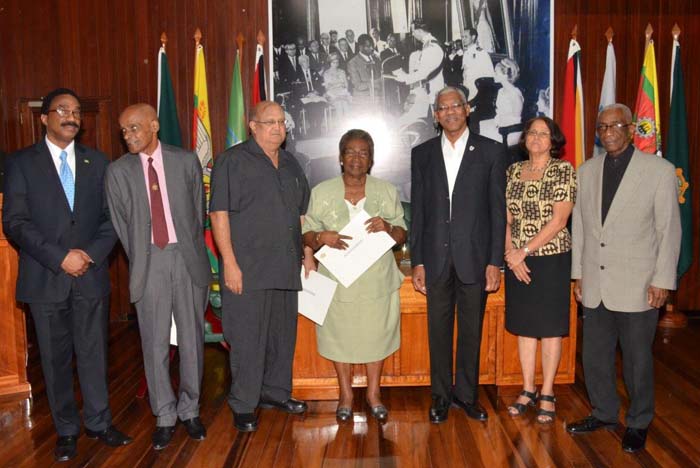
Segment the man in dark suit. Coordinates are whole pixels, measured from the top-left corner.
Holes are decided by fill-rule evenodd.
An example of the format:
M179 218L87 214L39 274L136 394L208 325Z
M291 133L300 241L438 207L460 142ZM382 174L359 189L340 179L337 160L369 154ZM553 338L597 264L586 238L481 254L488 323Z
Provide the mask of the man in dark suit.
M412 215L410 248L414 289L427 295L432 401L429 416L430 422L439 423L447 419L449 405L453 402L464 410L469 417L482 421L488 419L488 414L478 402L479 355L486 293L498 290L500 283L500 267L503 262L506 219L505 206L505 152L502 144L469 132L467 125L469 109L464 91L453 87L444 87L436 96L434 116L443 134L418 146L412 150L411 174L412 184L411 193ZM458 326L456 378L453 389L452 357L455 303L457 307Z
M181 419L191 439L204 440L206 431L199 418L199 398L203 367L204 314L207 302L211 271L204 241L204 196L201 164L194 153L160 143L157 136L160 127L155 109L148 104L136 104L124 110L118 120L129 152L110 165L106 175L105 188L114 226L129 259L130 295L137 311L151 408L158 420L151 440L156 451L165 448L171 440L177 419ZM169 349L172 318L176 324L180 377L177 399L173 392L169 369Z
M326 53L320 49L318 40L312 40L309 44L309 53L308 53L310 68L314 71L320 74L324 71L327 65L327 61L328 57Z
M347 41L345 38L341 38L338 42L337 48L337 52L339 56L340 61L339 68L346 70L347 68L347 63L353 58L354 54L349 50Z
M382 73L385 75L390 75L396 70L404 68L405 58L402 51L399 47L399 38L397 34L389 34L387 37L387 47L380 53L380 57L382 66ZM398 116L402 111L402 104L405 100L409 90L405 84L391 79L385 79L384 84L384 92L385 106Z
M293 43L289 43L284 45L285 54L281 56L278 61L278 66L280 85L280 92L286 92L291 91L292 83L296 82L301 80L300 69L298 62L297 49L296 45Z
M126 445L133 440L114 428L108 398L107 373L107 352L110 285L108 259L117 237L111 223L103 192L103 180L108 161L104 154L75 143L82 117L79 99L72 90L60 88L49 93L43 101L40 118L47 135L38 143L9 156L7 160L3 215L3 231L19 248L20 259L16 293L17 300L27 304L34 320L49 404L58 438L54 454L56 461L66 461L76 457L81 421L73 390L72 358L75 351L83 401L83 414L87 437L99 439L110 446Z
M300 68L301 82L292 85L292 93L290 103L295 112L292 114L297 124L297 130L302 131L305 135L309 132L313 135L317 134L321 129L324 109L327 105L326 101L322 97L324 93L323 81L320 74L310 68L310 56L299 56L298 60Z

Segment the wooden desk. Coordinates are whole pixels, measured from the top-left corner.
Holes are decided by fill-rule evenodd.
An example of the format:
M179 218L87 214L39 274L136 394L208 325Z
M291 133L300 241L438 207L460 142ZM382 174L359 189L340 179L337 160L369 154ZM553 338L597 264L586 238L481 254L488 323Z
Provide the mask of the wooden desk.
M3 317L0 321L0 397L23 399L29 398L31 394L31 387L27 379L26 367L27 361L27 350L25 320L24 312L15 301L15 288L18 270L18 256L16 251L10 244L2 230L2 219L1 212L3 201L3 196L0 192L0 317Z
M400 291L401 305L401 348L385 360L382 381L382 386L430 386L430 371L428 346L426 297L413 289L409 270L404 268L405 279ZM498 292L489 295L484 319L480 360L480 384L495 384L499 386L522 385L522 381L517 346L517 337L505 331L505 310L504 289L502 285ZM315 400L334 399L338 398L338 386L332 362L323 358L318 354L316 345L315 324L304 316L299 315L297 341L293 372L293 393L296 398ZM570 325L569 336L563 339L561 360L555 383L562 384L573 383L575 374L576 324L576 304L572 297L570 312ZM366 378L363 365L354 365L353 386L366 386ZM540 349L538 344L537 382L541 383Z

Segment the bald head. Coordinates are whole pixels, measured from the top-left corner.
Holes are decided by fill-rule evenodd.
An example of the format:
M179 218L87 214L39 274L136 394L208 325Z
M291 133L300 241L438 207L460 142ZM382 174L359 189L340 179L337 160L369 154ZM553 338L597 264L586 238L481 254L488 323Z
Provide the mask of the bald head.
M272 152L276 152L283 143L286 136L285 115L284 111L280 105L272 101L260 101L253 109L249 125L254 139L266 153Z
M157 136L159 129L159 123L156 111L152 106L144 103L140 103L127 107L121 114L119 119L122 135L126 143L130 153L138 154L143 153L150 155L158 148L158 140Z
M265 100L267 101L261 101L254 106L252 110L251 117L251 121L260 120L260 116L265 113L269 109L274 108L278 108L282 113L284 112L281 106L277 103L273 101Z

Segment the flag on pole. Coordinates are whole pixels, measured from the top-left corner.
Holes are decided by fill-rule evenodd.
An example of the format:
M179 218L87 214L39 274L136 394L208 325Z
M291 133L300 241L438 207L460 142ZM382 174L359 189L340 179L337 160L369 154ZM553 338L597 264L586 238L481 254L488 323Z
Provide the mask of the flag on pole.
M653 39L649 39L645 51L643 64L640 77L634 115L636 126L634 137L634 144L639 150L661 156L660 114L659 109L658 86Z
M667 147L667 158L676 168L676 173L678 181L678 199L680 207L682 233L681 248L677 271L679 279L688 270L692 262L693 239L692 234L692 214L689 166L689 151L686 106L682 70L680 58L680 46L676 34L673 43L671 73L671 103Z
M264 59L263 44L258 43L256 48L255 69L253 84L253 89L251 101L251 108L255 106L258 102L266 100L266 91Z
M231 85L229 104L227 129L226 144L226 149L245 140L247 136L243 95L240 62L240 49L237 49Z
M565 74L563 111L562 116L562 131L566 139L566 143L563 149L562 159L567 160L576 168L585 161L583 104L583 92L580 65L581 47L575 39L571 39L568 53L568 57Z
M157 112L160 124L160 128L158 136L160 140L164 143L179 147L182 147L182 141L180 128L177 113L176 103L168 61L165 49L165 45L162 45L159 51L158 58L158 74L157 97ZM164 33L162 39L163 41Z
M598 112L600 112L604 107L616 103L616 57L612 40L609 40L606 52L606 65L599 103ZM594 155L598 155L605 154L605 151L596 132L595 141Z
M210 194L211 172L213 165L213 158L211 132L204 52L203 47L197 38L194 73L194 101L193 124L192 143L203 169L203 181L206 200L206 209L208 214ZM210 220L208 216L205 222L205 241L212 271L218 275L218 255L213 238ZM196 36L202 37L198 28Z

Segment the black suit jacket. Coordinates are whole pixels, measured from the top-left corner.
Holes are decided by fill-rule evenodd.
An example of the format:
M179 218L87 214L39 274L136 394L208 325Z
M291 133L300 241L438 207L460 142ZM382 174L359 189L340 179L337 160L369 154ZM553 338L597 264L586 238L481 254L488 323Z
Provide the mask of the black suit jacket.
M6 163L6 175L3 214L3 229L7 236L19 247L20 255L16 295L17 300L26 303L50 303L63 301L67 298L72 288L89 298L99 298L109 293L110 288L108 264L108 256L118 238L112 226L104 193L104 176L108 161L104 154L79 144L75 145L76 162L74 212L71 211L47 145L43 139L39 143L21 150L8 157ZM60 265L71 248L83 249L95 262L85 274L75 279L64 272Z
M424 265L426 272L426 284L431 285L443 271L448 255L452 257L458 278L464 283L483 283L486 265L501 266L503 262L506 220L505 192L506 176L506 155L502 144L470 132L453 191L451 216L447 177L441 145L441 137L436 137L414 148L411 157L411 198L412 218L410 236L411 262L413 266Z
M298 56L296 59L296 69L292 64L287 53L279 57L278 65L280 84L280 91L290 91L292 87L292 83L301 79L302 79L300 72L301 68L298 62Z

